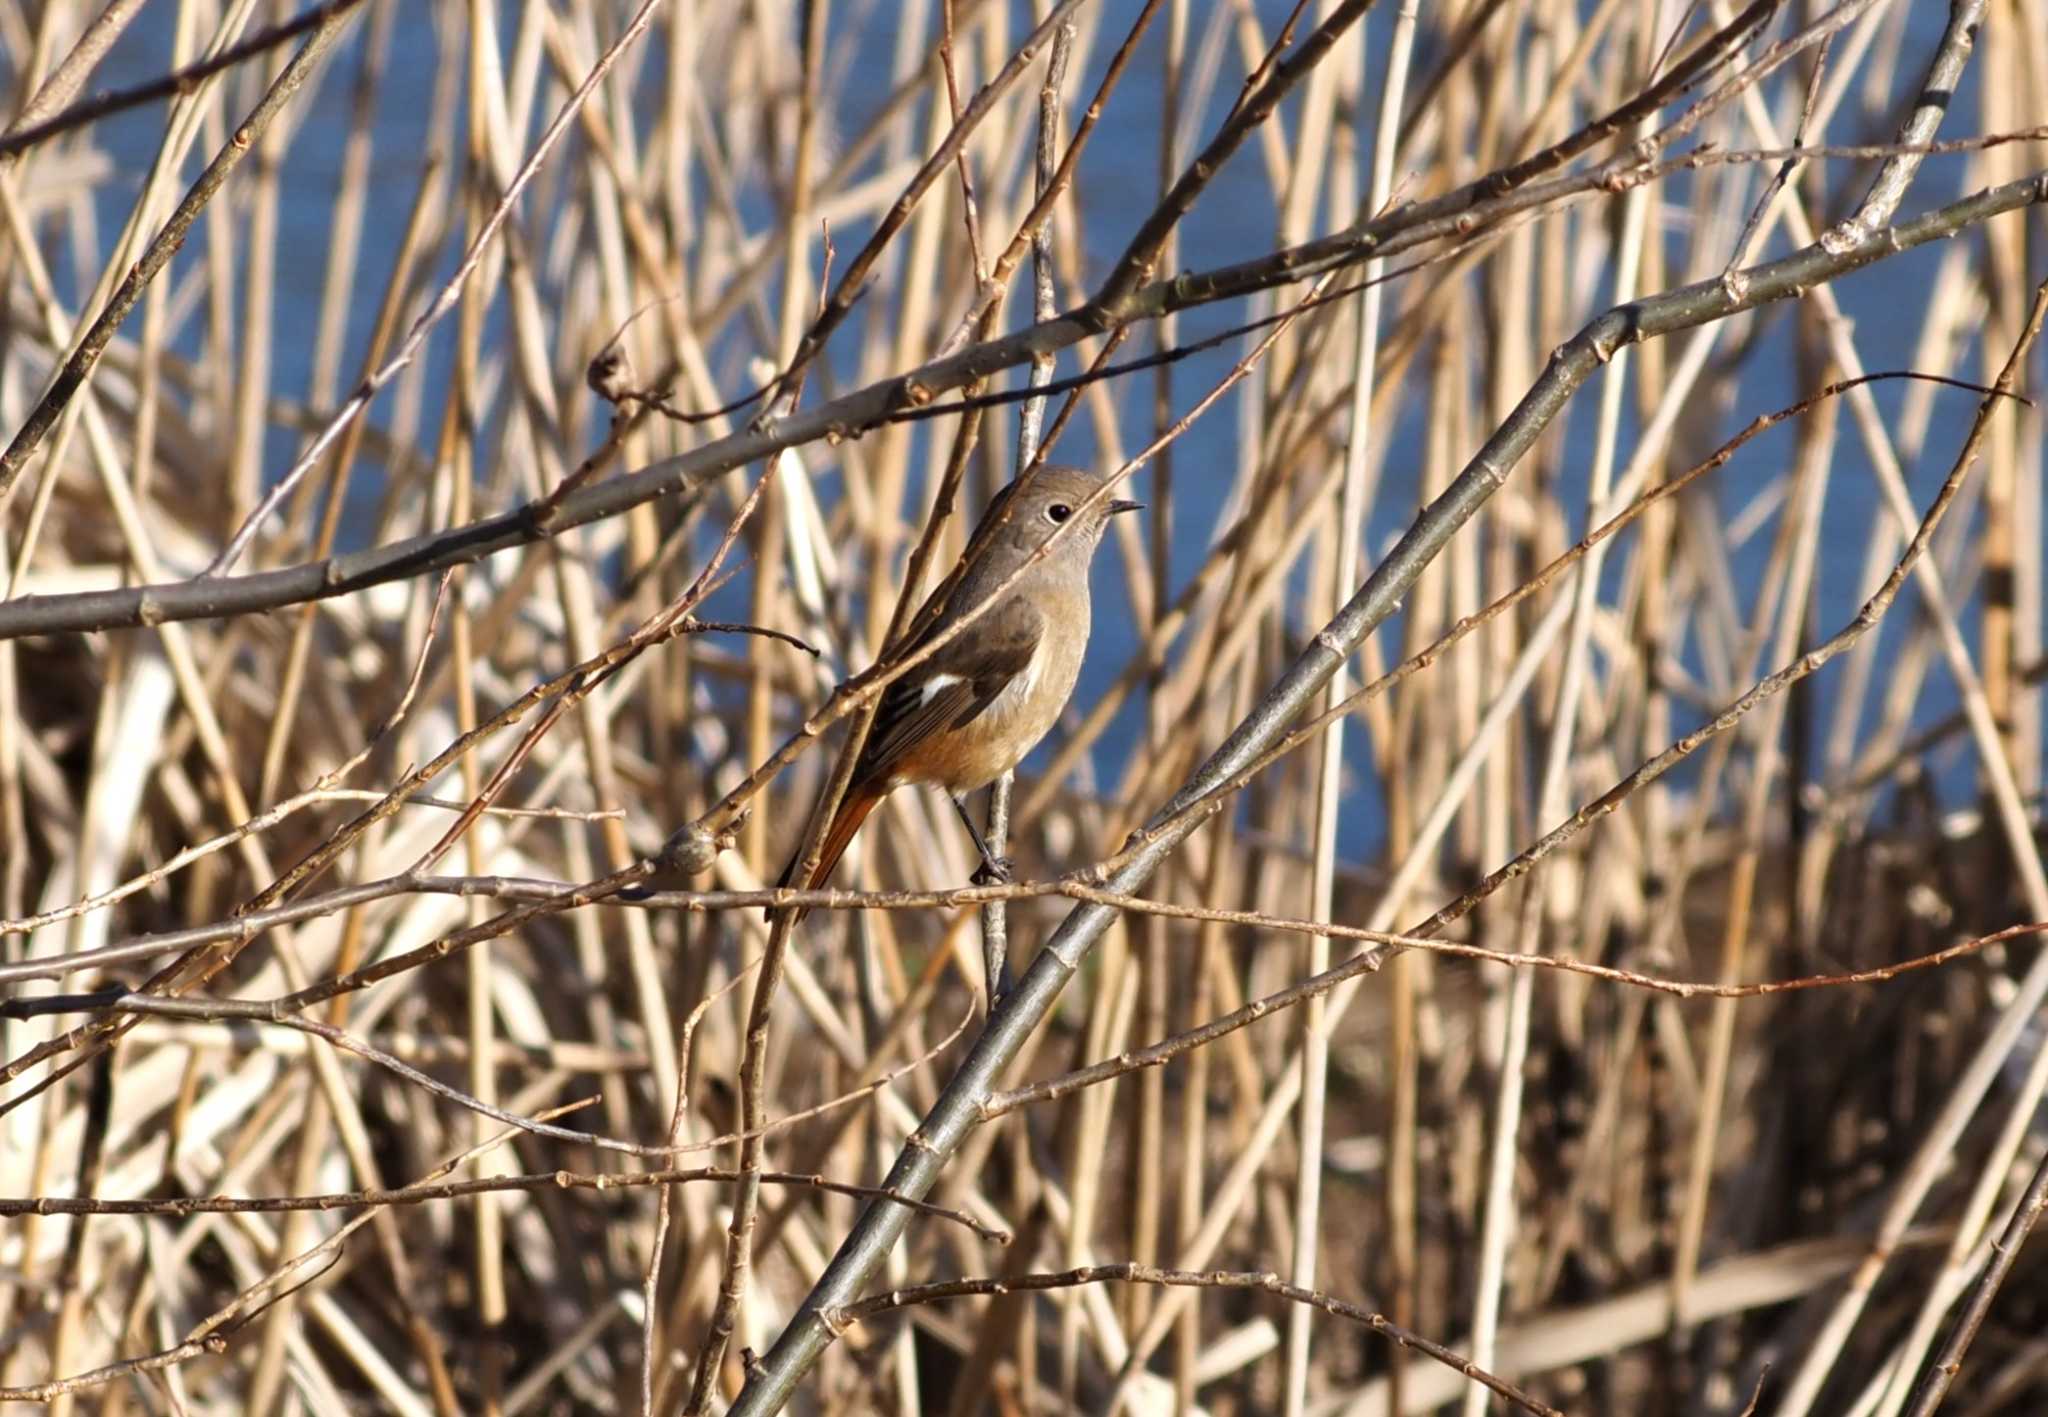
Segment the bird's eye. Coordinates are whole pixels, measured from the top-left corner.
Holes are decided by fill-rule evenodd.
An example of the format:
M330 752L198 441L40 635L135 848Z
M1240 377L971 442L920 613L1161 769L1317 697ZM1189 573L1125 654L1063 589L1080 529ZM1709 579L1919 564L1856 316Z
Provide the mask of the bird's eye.
M1054 524L1065 523L1072 516L1072 508L1066 503L1054 503L1047 508L1046 515Z

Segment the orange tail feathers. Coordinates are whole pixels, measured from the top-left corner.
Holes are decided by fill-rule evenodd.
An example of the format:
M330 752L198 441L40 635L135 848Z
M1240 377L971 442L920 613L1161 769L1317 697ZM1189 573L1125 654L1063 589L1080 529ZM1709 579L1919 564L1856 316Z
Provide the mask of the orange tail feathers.
M842 799L823 840L819 862L808 882L795 881L800 863L801 847L785 869L777 887L817 888L823 886L865 821L884 797L885 792L873 786L855 783ZM808 907L797 910L795 922L800 924L810 912Z

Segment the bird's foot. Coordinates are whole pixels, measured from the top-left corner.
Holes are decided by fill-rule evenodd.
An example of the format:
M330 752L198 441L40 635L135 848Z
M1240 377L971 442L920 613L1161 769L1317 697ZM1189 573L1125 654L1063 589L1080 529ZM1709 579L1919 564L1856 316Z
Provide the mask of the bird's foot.
M980 865L970 878L970 883L975 886L1006 885L1014 880L1013 861L1008 856L985 855Z

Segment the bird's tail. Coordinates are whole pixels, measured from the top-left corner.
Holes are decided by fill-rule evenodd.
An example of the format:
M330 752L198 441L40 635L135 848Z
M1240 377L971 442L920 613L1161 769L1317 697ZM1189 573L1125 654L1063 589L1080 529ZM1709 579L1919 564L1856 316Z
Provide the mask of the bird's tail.
M808 881L799 883L796 879L803 852L800 844L778 881L778 888L795 887L807 889L823 886L861 827L885 794L873 786L858 784L850 787L840 803L823 840L818 865ZM797 910L794 923L800 924L809 913L809 907Z

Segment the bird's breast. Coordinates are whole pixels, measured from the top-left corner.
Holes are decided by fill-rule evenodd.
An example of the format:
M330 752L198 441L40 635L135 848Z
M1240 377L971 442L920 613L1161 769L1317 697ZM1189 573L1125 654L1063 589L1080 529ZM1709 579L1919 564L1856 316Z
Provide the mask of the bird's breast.
M1027 666L1010 680L982 713L953 733L942 785L954 793L975 790L1015 767L1050 730L1073 692L1086 644L1085 620L1079 627L1070 623L1044 635Z

